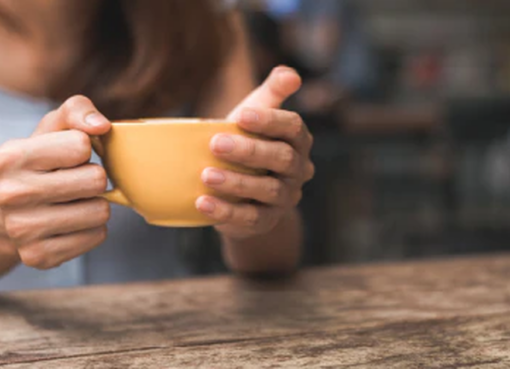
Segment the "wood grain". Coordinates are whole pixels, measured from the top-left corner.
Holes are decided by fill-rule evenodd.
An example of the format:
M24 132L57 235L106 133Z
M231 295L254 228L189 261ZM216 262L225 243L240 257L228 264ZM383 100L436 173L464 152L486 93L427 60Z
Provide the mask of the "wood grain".
M146 284L4 294L0 296L0 366L10 369L29 368L175 368L193 367L214 368L464 368L510 368L510 256L491 257L354 267L340 267L302 272L294 278L283 281L250 281L227 277Z

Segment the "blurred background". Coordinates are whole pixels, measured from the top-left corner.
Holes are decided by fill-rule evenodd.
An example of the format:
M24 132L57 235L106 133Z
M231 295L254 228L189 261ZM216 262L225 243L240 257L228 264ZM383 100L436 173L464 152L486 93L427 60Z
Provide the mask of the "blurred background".
M287 64L297 69L305 79L303 90L286 106L303 115L316 139L313 158L317 166L317 177L307 188L302 206L307 226L307 264L351 263L509 250L510 230L510 72L510 0L245 0L241 3L248 20L258 75L262 79L275 64Z

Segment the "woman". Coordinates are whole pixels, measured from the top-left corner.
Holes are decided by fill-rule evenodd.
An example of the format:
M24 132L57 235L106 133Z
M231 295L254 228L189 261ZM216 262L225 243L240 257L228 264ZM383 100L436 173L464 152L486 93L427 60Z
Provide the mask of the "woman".
M251 201L236 205L205 196L198 198L196 205L199 211L222 223L215 228L220 237L224 261L233 270L242 273L279 273L294 270L299 260L302 229L296 206L300 198L302 184L313 177L313 166L308 158L313 139L298 115L278 109L283 101L299 89L301 80L292 70L282 67L275 69L264 83L256 89L252 80L246 40L240 15L217 0L184 1L176 0L95 0L79 1L57 0L0 0L0 85L4 91L0 96L0 134L4 143L0 148L0 208L1 212L0 265L0 289L56 287L90 283L118 282L191 275L194 266L185 262L175 246L179 241L174 230L151 227L128 209L113 207L98 197L107 187L106 174L100 165L89 163L91 148L89 136L105 134L110 128L110 119L191 114L209 117L228 117L237 121L242 128L266 136L272 140L257 140L220 134L211 141L211 151L221 159L271 171L271 176L257 178L209 168L204 169L202 179L207 186L226 194L235 194Z

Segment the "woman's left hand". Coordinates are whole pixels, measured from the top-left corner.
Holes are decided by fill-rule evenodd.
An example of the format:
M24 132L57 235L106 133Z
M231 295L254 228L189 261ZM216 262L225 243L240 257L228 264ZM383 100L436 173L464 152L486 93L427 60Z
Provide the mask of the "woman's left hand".
M202 196L197 201L197 207L202 213L222 223L215 228L224 236L237 239L252 237L269 233L301 201L303 184L313 178L314 166L310 159L310 151L312 147L313 139L301 117L296 113L278 109L282 103L301 87L301 79L293 69L278 66L271 74L266 81L249 96L230 114L229 118L237 121L240 127L246 131L265 137L268 140L249 138L242 136L224 134L215 136L211 142L211 150L220 159L252 168L267 170L271 175L260 177L236 173L215 168L206 168L201 177L207 186L221 193L252 201L245 201L236 204L227 202L211 196Z

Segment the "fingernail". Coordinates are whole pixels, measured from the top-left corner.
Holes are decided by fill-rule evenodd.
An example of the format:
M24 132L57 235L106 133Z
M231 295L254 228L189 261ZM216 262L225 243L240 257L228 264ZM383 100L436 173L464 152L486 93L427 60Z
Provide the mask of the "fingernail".
M209 184L216 185L224 183L226 179L224 175L221 171L215 169L207 168L203 173L203 178L205 182L205 183Z
M202 199L204 198L200 199L199 198L197 206L200 211L207 213L213 213L215 209L215 204L211 201L207 199Z
M224 153L222 154L231 153L234 149L235 143L233 139L231 137L227 136L218 136L214 138L213 142L213 146L215 150L219 153Z
M101 114L97 112L95 112L90 114L85 117L85 123L90 126L97 127L106 125L109 121Z
M258 122L259 118L259 116L257 112L253 110L249 109L247 109L243 111L241 118L243 122L253 123Z

